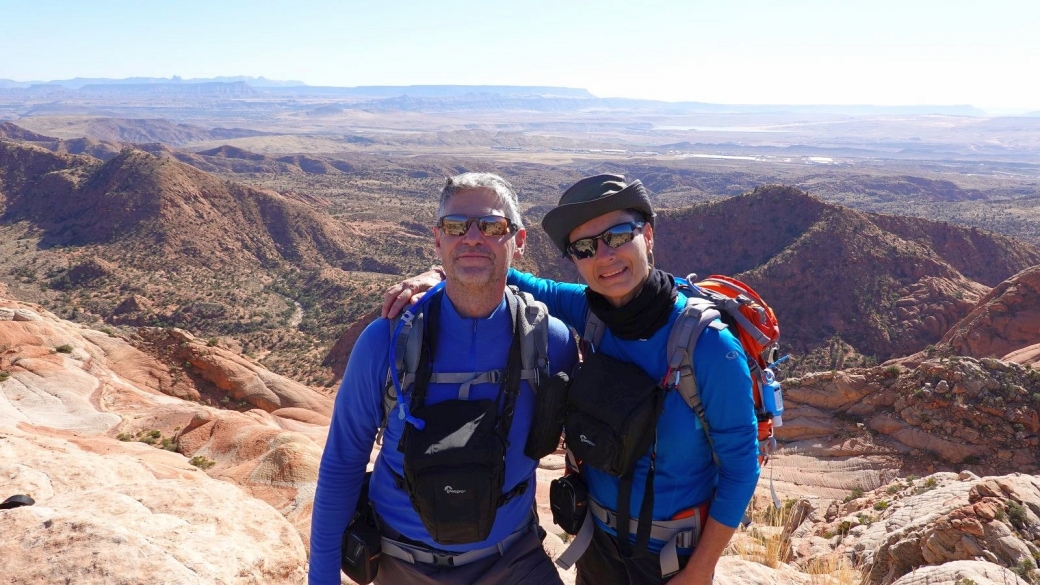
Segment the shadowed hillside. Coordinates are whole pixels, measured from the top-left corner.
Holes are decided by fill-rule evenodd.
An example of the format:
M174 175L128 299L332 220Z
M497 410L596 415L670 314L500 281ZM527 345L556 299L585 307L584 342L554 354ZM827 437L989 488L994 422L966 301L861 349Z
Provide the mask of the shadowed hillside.
M369 310L386 276L428 265L432 244L425 235L384 220L339 220L327 214L328 203L319 197L260 189L222 179L167 157L128 148L105 163L90 157L58 154L31 143L0 141L0 276L22 297L52 306L66 318L123 325L178 326L202 336L232 336L238 349L263 357L267 366L320 385L324 377L318 365L338 331Z

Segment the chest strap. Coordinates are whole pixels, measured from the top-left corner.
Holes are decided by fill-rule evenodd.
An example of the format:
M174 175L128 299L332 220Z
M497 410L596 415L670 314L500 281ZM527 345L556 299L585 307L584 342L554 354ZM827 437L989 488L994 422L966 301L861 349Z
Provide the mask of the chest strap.
M458 400L468 400L471 386L475 384L489 383L498 384L503 380L504 370L493 370L485 372L459 372L455 373L441 372L432 372L429 378L429 383L455 384L460 385L458 396ZM540 378L538 369L526 369L520 371L520 379L529 381L533 388ZM415 382L416 374L405 374L402 381L402 387L406 387Z
M708 513L708 502L695 507L691 516L674 520L654 520L651 525L650 538L665 543L660 552L660 565L662 577L667 577L680 571L677 548L690 549L695 548ZM554 562L564 570L569 569L585 551L591 543L596 523L591 518L595 519L617 532L617 514L603 506L590 497L588 501L586 516L581 528L569 546ZM638 519L629 519L629 534L635 534L638 529Z

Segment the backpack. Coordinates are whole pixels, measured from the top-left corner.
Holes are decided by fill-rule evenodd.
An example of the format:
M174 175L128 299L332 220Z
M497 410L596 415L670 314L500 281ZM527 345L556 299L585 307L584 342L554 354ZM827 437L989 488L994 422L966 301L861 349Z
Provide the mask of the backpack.
M751 287L736 279L716 274L696 283L697 274L689 274L685 280L676 279L679 290L688 298L686 306L673 324L667 344L668 369L661 387L678 390L685 401L695 413L704 429L716 466L719 462L709 431L709 426L700 397L693 368L693 352L700 334L708 327L720 330L729 327L744 348L752 380L756 417L758 422L759 462L764 465L775 448L774 428L782 425L783 404L780 384L776 381L773 369L788 357L779 358L779 326L774 312ZM590 310L582 340L597 346L605 331L605 324Z

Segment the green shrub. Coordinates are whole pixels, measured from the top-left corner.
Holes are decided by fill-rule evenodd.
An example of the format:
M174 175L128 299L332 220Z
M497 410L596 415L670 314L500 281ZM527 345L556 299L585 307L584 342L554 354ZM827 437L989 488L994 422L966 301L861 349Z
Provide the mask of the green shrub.
M0 371L0 382L7 380L10 376L9 372L4 371Z
M843 501L846 503L859 498L865 494L861 488L854 488L850 493L850 494L845 497Z
M130 434L123 432L125 433L122 433L118 434L116 438L121 441L127 442L132 440L133 438Z
M874 503L873 508L878 511L883 511L889 507L889 503L885 500L880 500Z
M1007 507L1007 517L1011 524L1017 528L1022 529L1026 527L1028 518L1026 509L1020 504L1013 501L1009 501Z
M205 470L215 465L215 462L203 456L197 455L190 459L189 463L203 470Z
M1012 567L1012 571L1021 577L1028 583L1037 583L1032 574L1036 566L1032 559L1027 558L1022 560L1016 567Z
M888 495L893 495L897 493L902 489L901 486L897 485L898 484L894 484L887 487L886 492Z
M73 352L73 347L69 344L64 344L55 348L55 352L67 354Z

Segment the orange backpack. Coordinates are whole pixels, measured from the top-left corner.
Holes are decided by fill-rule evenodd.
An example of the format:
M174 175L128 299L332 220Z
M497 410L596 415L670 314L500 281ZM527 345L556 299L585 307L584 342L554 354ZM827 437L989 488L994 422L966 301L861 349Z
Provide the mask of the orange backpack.
M746 354L753 384L753 394L758 425L758 436L760 447L760 462L764 464L775 447L774 427L782 426L783 401L780 384L775 380L774 367L788 358L779 356L779 325L773 310L750 286L736 279L719 275L712 275L691 285L697 276L692 274L687 277L687 284L679 288L690 297L700 297L709 301L723 323L729 326L740 342ZM670 368L677 358L681 367L684 356L676 356L670 340L669 345ZM693 334L693 344L703 328L702 324ZM695 387L691 361L690 379ZM679 389L684 396L683 383L680 378ZM705 320L703 314L698 321Z

